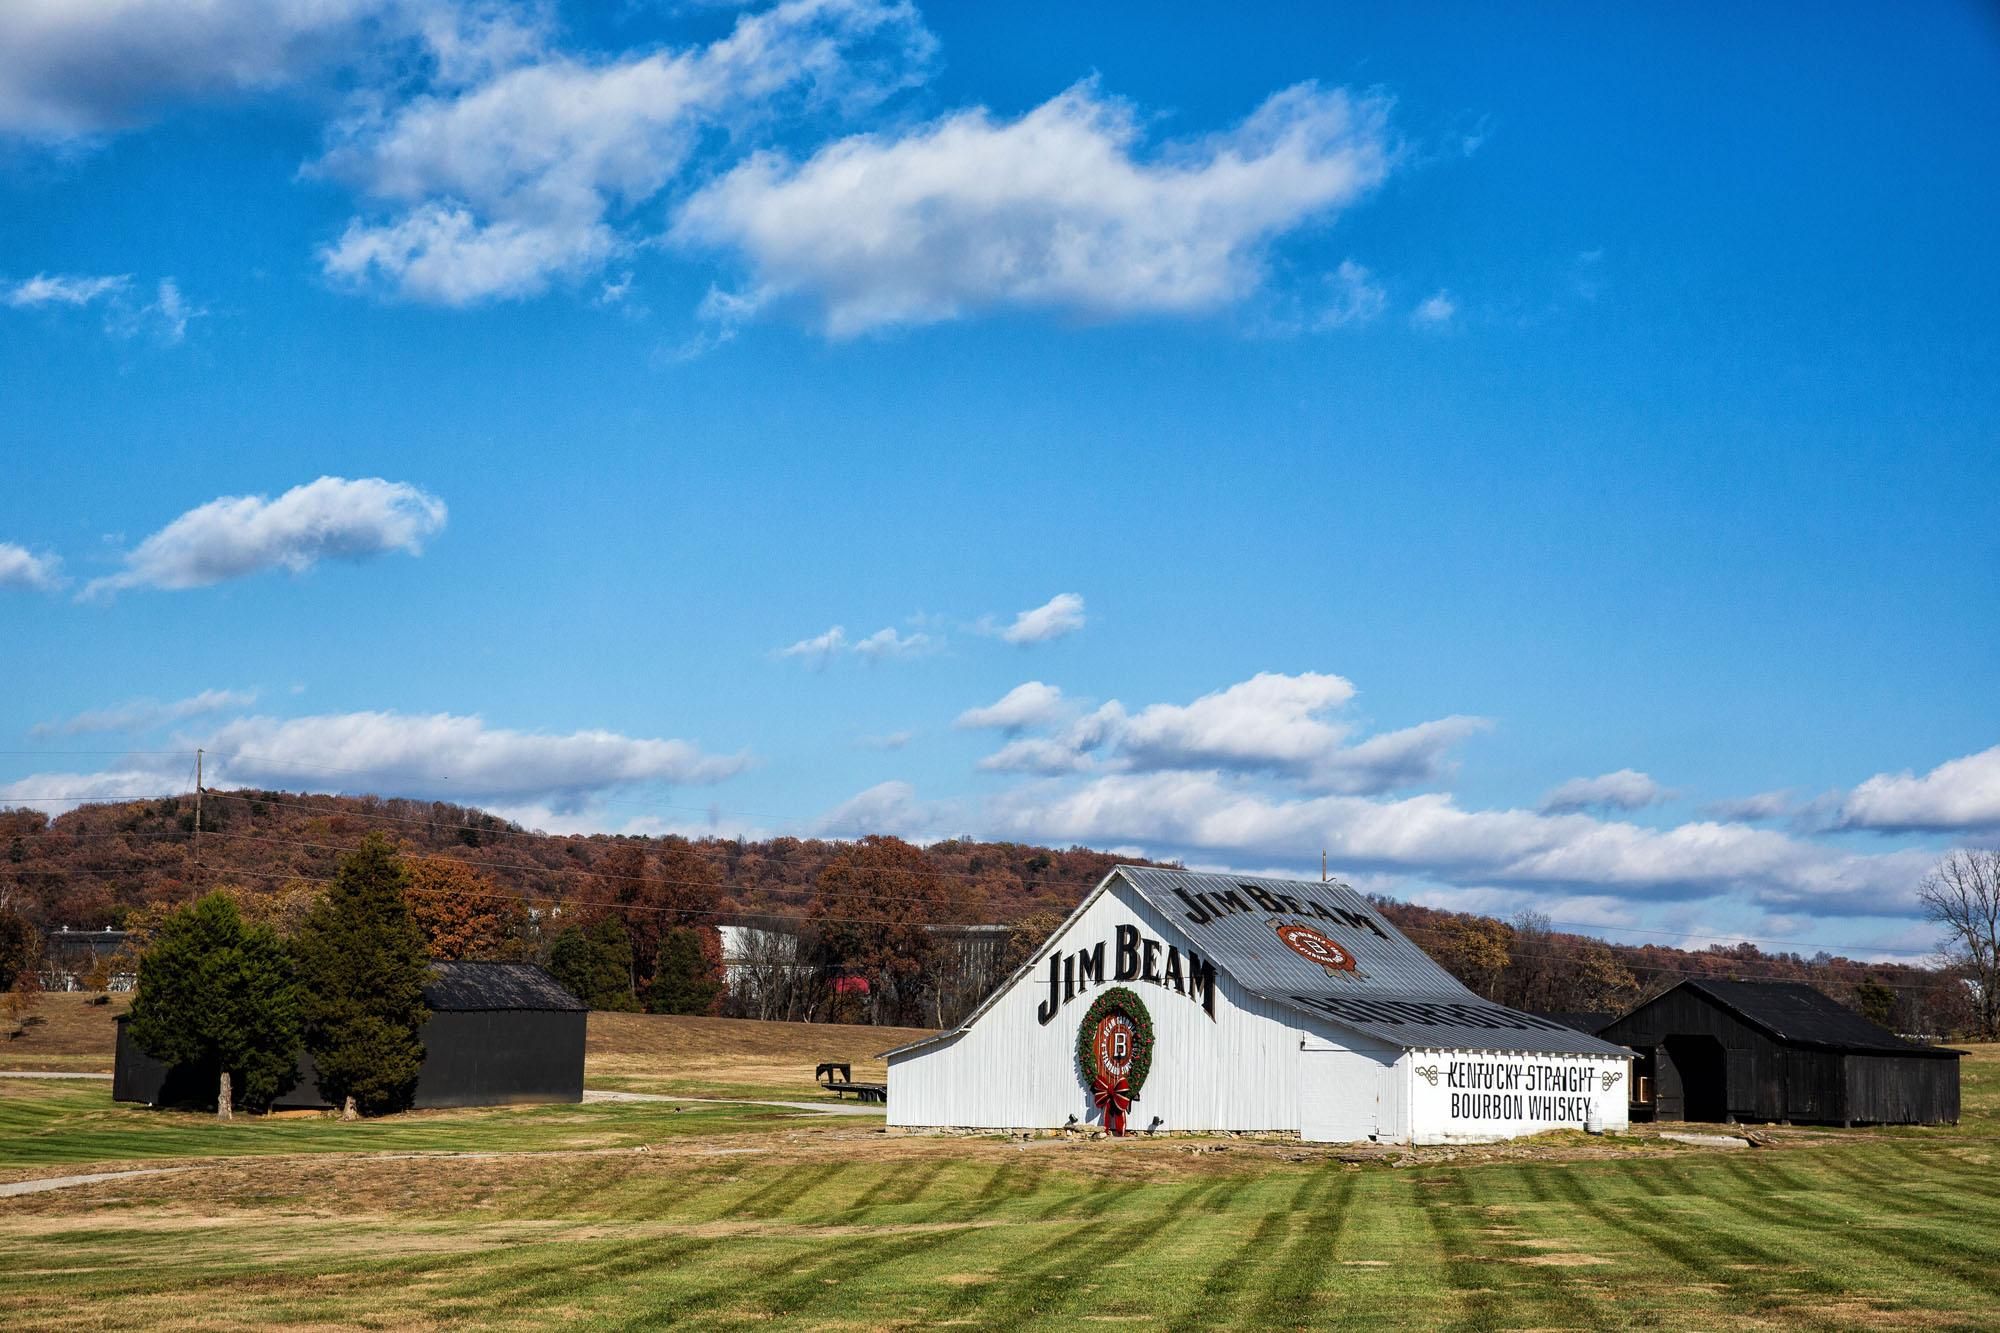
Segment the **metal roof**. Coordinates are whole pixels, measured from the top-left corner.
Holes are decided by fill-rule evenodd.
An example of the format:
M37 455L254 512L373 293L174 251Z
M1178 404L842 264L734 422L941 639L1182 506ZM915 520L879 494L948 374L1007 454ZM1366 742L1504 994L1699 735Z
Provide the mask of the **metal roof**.
M424 988L425 1005L432 1010L446 1012L520 1010L579 1012L588 1008L541 967L525 963L446 961L434 964L433 980Z
M1746 1021L1786 1043L1860 1053L1946 1058L1960 1057L1964 1052L1911 1042L1871 1022L1809 985L1803 982L1690 979L1679 984L1707 996Z
M1342 882L1275 879L1120 865L1112 871L1187 936L1203 957L1250 991L1273 1002L1404 1048L1466 1049L1625 1057L1627 1049L1555 1022L1493 1004L1474 994L1392 925L1366 898Z

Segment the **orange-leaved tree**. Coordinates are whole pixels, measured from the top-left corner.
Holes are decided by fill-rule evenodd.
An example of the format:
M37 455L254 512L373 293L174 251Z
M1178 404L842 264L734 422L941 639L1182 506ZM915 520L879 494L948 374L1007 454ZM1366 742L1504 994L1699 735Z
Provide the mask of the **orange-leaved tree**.
M460 861L443 857L409 857L403 862L409 879L403 894L433 958L456 960L505 960L521 958L526 951L529 917L524 903Z

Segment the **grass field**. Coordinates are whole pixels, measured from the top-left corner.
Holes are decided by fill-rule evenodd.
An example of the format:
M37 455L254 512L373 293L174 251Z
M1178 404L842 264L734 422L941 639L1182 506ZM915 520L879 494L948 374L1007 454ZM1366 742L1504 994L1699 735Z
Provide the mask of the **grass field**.
M1966 1062L1967 1121L1951 1130L1779 1132L1774 1148L1726 1151L1683 1147L1641 1135L1608 1142L1567 1136L1491 1149L1407 1152L1360 1164L1299 1143L1216 1140L1092 1142L896 1136L871 1119L796 1116L771 1108L634 1103L418 1115L356 1126L321 1119L215 1122L111 1106L104 1086L0 1080L0 1179L79 1170L82 1163L172 1161L186 1170L0 1200L0 1327L59 1328L844 1326L1070 1327L1093 1321L1163 1327L1751 1328L1992 1327L2000 1323L2000 1054L1984 1049ZM629 1032L593 1031L592 1065L641 1081L677 1042L725 1062L732 1042L782 1076L830 1034L690 1028L682 1039L639 1018ZM458 1150L509 1155L406 1157Z

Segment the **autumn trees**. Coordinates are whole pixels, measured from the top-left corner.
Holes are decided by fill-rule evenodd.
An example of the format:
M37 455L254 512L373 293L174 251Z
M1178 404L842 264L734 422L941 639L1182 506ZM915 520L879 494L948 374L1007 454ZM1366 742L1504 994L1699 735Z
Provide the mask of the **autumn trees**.
M448 960L501 961L522 958L529 950L530 914L520 895L505 891L462 861L442 857L417 856L404 858L407 880L402 893L413 919L423 935L431 958Z
M930 927L947 920L948 878L940 876L921 850L898 838L871 835L852 844L821 871L806 920L809 959L831 978L835 996L846 995L876 1024L941 1024L936 965L939 944ZM843 989L838 983L850 979L863 984Z

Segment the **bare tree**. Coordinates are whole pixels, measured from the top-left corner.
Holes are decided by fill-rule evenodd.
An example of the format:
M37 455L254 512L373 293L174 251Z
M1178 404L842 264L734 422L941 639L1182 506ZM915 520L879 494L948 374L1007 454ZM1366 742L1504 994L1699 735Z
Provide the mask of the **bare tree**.
M1917 892L1929 918L1950 932L1941 951L1975 986L1979 1036L1990 1041L2000 1036L2000 849L1963 849L1951 853L1924 879Z

